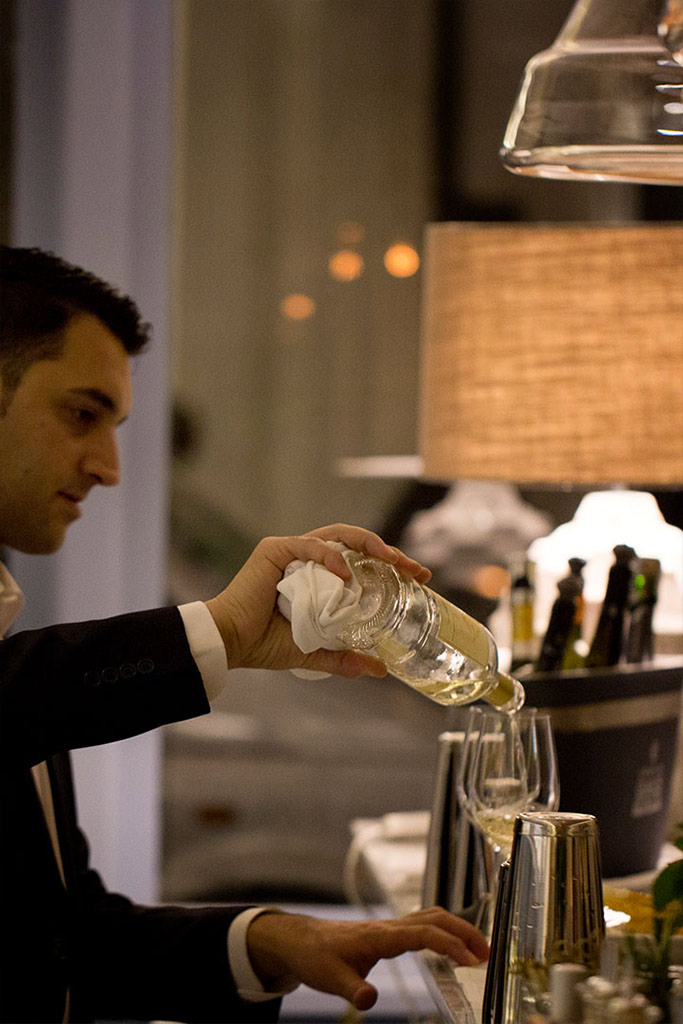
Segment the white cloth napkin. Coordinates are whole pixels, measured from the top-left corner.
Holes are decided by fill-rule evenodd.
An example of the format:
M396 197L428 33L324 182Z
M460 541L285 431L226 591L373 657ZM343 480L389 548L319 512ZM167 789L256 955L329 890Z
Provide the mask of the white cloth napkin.
M290 621L294 642L303 653L310 653L318 649L341 650L346 646L337 639L337 632L347 622L359 604L362 588L354 577L350 582L346 582L320 564L313 561L294 560L286 567L283 578L277 586L279 611ZM326 678L329 673L294 668L294 674L306 678ZM350 549L337 542L329 542L346 556Z

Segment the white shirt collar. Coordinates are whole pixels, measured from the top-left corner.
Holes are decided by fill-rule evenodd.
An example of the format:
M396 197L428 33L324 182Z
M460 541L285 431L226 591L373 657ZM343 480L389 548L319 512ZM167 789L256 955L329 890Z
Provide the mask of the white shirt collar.
M20 588L2 562L0 562L0 637L4 636L5 632L13 623L25 604L25 598Z

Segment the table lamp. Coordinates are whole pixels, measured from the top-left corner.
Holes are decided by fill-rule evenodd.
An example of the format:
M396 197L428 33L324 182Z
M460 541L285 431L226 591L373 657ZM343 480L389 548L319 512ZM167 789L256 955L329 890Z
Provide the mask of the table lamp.
M485 224L441 223L427 228L423 306L420 450L425 478L453 481L462 478L511 481L519 485L619 488L585 494L573 521L531 546L537 566L536 633L544 630L558 579L567 573L567 557L584 557L586 613L601 603L614 544L629 543L640 556L659 558L663 566L654 633L681 636L683 612L683 532L665 522L652 494L623 488L683 486L683 226L666 224Z

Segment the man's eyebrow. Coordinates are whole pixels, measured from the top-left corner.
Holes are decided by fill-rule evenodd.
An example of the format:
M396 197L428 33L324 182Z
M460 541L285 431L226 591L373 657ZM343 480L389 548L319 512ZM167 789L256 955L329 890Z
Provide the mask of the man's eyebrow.
M99 404L108 411L116 413L117 409L117 405L110 395L98 388L92 387L84 387L80 388L74 388L70 389L70 394L77 396L87 397ZM118 422L123 423L127 417L124 417Z

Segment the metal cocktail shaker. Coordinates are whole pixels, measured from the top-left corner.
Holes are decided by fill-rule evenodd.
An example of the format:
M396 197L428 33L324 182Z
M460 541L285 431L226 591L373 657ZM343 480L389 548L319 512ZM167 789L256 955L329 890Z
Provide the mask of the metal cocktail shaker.
M502 1009L506 975L505 956L506 952L504 927L503 923L508 916L510 861L506 861L501 864L499 872L489 960L487 970L482 1010L482 1024L494 1024L502 1020Z
M517 816L510 864L505 881L505 891L498 903L493 939L496 955L490 960L489 971L497 973L486 981L489 993L484 1024L520 1024L542 1007L537 1003L549 990L549 968L556 963L584 963L591 972L598 972L604 931L602 882L597 822L592 815L561 812L525 812Z

